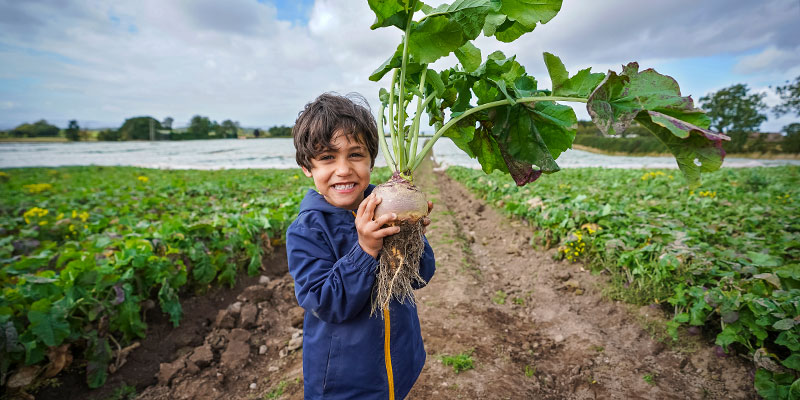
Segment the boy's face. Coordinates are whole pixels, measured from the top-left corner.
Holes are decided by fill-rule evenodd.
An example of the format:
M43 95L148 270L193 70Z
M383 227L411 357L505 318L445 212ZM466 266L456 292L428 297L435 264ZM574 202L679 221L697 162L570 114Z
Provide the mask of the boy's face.
M312 170L302 169L306 176L313 178L316 188L329 204L343 209L356 210L364 197L364 192L369 183L371 168L371 159L366 147L352 140L346 135L339 132L335 134L331 142L332 150L322 152L311 160Z

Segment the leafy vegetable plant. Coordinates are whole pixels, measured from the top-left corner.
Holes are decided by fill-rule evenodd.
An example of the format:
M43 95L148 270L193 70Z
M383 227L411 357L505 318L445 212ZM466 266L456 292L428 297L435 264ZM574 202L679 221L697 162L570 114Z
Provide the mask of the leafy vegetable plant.
M635 120L648 129L669 148L690 184L699 185L699 173L718 170L724 157L721 142L729 137L708 130L710 119L694 105L691 97L682 97L676 80L650 69L640 71L635 61L623 66L621 72L593 73L589 67L570 76L560 58L545 52L544 57L553 88L543 90L516 60L497 51L484 58L472 41L482 34L509 43L549 21L560 11L562 0L460 0L434 8L416 0L367 0L376 17L372 29L394 27L403 31L402 40L390 57L372 73L369 79L377 81L390 74L390 87L380 91L381 104L378 123L381 149L388 164L394 171L393 179L375 190L384 199L375 216L396 212L401 232L385 239L379 268L376 304L386 308L391 297L401 301L413 297L412 284L420 279L416 273L423 246L421 219L428 211L424 195L411 184L414 172L439 138L446 136L471 157L476 158L486 173L498 170L510 174L519 186L535 181L544 173L553 173L560 169L555 160L573 144L578 120L573 109L561 102L585 103L594 123L606 134L622 132ZM424 112L437 131L418 152L420 124ZM428 65L453 53L460 64L441 71L432 70Z

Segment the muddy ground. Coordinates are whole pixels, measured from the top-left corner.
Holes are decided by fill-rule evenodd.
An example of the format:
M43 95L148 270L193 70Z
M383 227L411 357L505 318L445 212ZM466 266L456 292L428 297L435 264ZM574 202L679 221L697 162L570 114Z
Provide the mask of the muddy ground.
M417 179L435 205L427 235L436 254L437 272L430 284L417 292L420 317L428 361L409 399L758 399L753 389L753 367L739 357L717 358L710 342L700 337L689 337L676 344L663 339L664 312L657 308L632 306L605 299L601 294L607 278L587 272L581 265L552 260L554 250L538 251L529 245L532 230L523 223L505 218L441 172L433 172L429 164ZM109 399L123 384L137 387L138 399L302 399L302 310L296 304L283 250L276 249L262 277L243 279L235 289L218 289L206 296L185 302L186 316L180 328L171 329L162 316L152 319L147 337L103 389L88 391L77 372L62 379L60 387L42 389L36 399ZM474 368L457 373L442 361L444 357L468 353Z

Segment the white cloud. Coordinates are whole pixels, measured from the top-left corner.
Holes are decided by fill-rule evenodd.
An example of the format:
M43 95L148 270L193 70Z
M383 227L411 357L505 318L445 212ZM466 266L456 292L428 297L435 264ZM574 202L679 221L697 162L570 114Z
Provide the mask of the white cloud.
M365 1L316 0L307 25L279 20L274 6L246 0L144 1L54 2L45 0L18 2L0 0L0 85L0 98L15 107L0 106L0 128L42 118L65 123L70 119L97 121L118 127L125 118L138 115L172 116L179 127L197 113L218 120L232 118L247 126L290 125L303 105L324 91L362 92L376 109L378 88L388 84L387 79L375 84L366 77L394 52L402 33L394 28L370 30L374 17ZM476 40L484 55L498 49L517 58L544 88L550 85L541 57L543 50L559 55L571 72L590 66L599 73L636 59L644 66L717 55L738 56L739 63L720 74L736 73L765 85L764 72L779 84L797 74L800 7L795 0L771 0L762 2L714 0L704 1L637 2L632 0L568 1L555 19L510 45L482 37ZM456 61L452 56L434 65L447 67ZM687 93L706 94L681 85Z
M739 61L734 67L734 71L743 74L750 74L762 72L767 72L791 70L797 70L800 65L800 45L794 48L788 49L783 49L770 45L762 51L758 53L741 57Z

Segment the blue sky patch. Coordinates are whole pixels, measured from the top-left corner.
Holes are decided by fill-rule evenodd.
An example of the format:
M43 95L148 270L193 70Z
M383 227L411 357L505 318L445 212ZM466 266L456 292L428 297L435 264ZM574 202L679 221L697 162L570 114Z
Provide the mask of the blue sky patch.
M304 25L308 23L310 15L314 2L313 0L257 0L261 3L268 3L274 5L277 9L277 19L297 23Z

